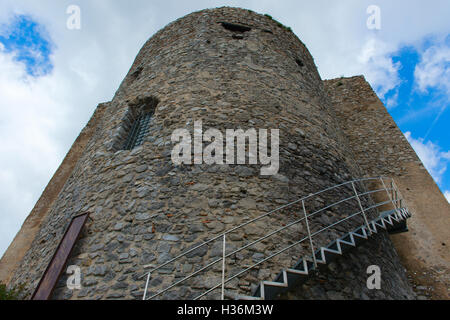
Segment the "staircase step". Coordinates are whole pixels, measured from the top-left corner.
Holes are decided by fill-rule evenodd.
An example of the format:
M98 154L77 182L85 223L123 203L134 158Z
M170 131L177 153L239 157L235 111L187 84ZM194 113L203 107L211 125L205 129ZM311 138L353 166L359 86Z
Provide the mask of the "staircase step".
M280 273L282 278L281 280L283 281L263 281L265 287L266 286L283 287L287 287L288 285L288 281L286 273L286 271L284 270Z
M390 217L387 217L382 219L385 223L385 225L388 224L391 226L395 225L394 224L394 222ZM390 226L385 226L388 227Z
M342 251L335 250L324 247L321 248L321 249L325 257L326 261L330 261L336 258L337 257L342 255Z
M278 296L281 292L286 291L287 291L288 287L288 285L280 285L280 283L270 282L263 281L261 284L262 290L261 298L265 300L271 300ZM286 290L281 290L284 289Z
M307 275L308 275L309 271L307 261L305 259L301 259L293 268L296 272L301 273Z
M307 276L308 274L307 272L301 271L294 269L286 269L286 271L288 275L288 277L290 273L299 275L300 276Z
M377 225L378 227L383 229L386 230L386 228L387 228L383 219L379 219L379 220L373 222L374 229L374 231Z
M354 247L356 246L356 244L353 237L350 233L347 233L345 236L339 239L338 239L342 245L343 244Z
M263 298L255 296L243 295L238 295L234 298L237 300L251 300L249 301L255 300L253 301L260 300L264 300Z
M322 247L314 253L317 263L322 264L326 264L344 253L370 237L373 233L377 233L381 230L388 230L388 232L404 232L406 225L406 219L411 216L409 212L403 208L399 210L393 210L381 213L379 217L369 222L369 230L365 224L361 226L332 242L327 247ZM315 268L312 257L304 257L297 262L293 268L283 269L277 276L274 281L261 281L252 296L239 296L238 299L247 300L259 300L272 299L276 298L279 294L287 291L301 281L306 279Z
M302 273L298 273L296 270L292 269L286 269L287 280L289 285L289 286L293 286L297 283L302 279L308 276Z
M319 250L315 252L316 262L319 264L326 264L326 258L322 251L323 250Z
M367 235L365 227L361 227L357 229L354 231L349 233L354 236L355 242L361 241L359 240L363 239L361 240L366 240L368 239L368 235Z
M336 251L340 253L342 253L341 250L340 246L338 245L337 240L336 240L332 242L326 247L330 250Z

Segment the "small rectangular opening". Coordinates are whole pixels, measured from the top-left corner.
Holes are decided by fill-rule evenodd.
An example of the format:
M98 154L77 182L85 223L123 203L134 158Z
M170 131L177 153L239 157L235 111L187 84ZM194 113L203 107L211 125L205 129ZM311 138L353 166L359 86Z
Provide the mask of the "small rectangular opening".
M131 150L136 147L142 145L143 141L149 130L149 126L150 120L152 116L152 113L148 112L139 116L134 122L126 141L124 145L124 150Z
M231 23L225 22L221 22L221 24L224 28L233 32L238 32L242 33L251 31L251 28L247 26Z

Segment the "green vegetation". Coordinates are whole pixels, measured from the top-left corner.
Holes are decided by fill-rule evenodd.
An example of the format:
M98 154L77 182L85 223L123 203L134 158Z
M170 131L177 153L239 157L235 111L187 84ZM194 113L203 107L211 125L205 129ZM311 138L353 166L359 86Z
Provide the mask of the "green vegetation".
M292 32L292 29L291 28L284 25L278 21L274 19L273 18L271 15L267 14L263 15L265 16L276 23L278 26L288 31Z
M0 300L19 300L20 298L20 296L24 289L24 285L22 285L16 286L11 289L8 290L5 284L4 284L0 282Z

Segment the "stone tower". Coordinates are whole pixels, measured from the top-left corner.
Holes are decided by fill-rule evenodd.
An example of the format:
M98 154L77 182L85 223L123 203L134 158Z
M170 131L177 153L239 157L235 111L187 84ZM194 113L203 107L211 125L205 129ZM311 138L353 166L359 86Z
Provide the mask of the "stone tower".
M100 104L1 261L2 277L11 284L26 283L26 297L31 296L52 258L72 218L81 213L90 212L90 216L66 264L80 267L82 280L80 291L66 288L67 275L63 274L52 295L52 299L141 299L144 291L146 272L169 261L181 253L248 221L307 195L366 175L356 160L330 97L305 46L290 30L270 18L247 10L232 8L219 8L195 12L173 22L155 34L142 48L111 102ZM288 298L414 298L398 257L387 234L380 233L364 247L357 249L348 257L329 266L329 273L316 274L304 285L289 293ZM261 175L261 163L249 163L249 156L241 164L174 164L171 156L175 144L170 138L176 129L186 129L194 135L194 124L201 121L203 131L213 128L225 134L226 130L279 130L279 170L271 175ZM223 255L220 238L151 273L148 292L154 294ZM251 293L258 281L273 279L282 268L288 267L311 249L308 241L262 263L226 285L227 297ZM226 262L227 275L232 275L305 236L307 230L304 224L295 225L228 258ZM243 246L301 217L303 207L295 206L278 212L227 235L227 252ZM220 282L222 266L218 263L158 298L191 299ZM358 209L355 201L329 209L325 215L310 220L312 231L331 223ZM305 203L305 210L311 212L323 204L337 201L354 191L338 189ZM362 223L362 219L348 222L322 233L313 241L317 247L331 241L347 229ZM366 289L367 267L375 264L381 267L384 276L381 290L370 291ZM214 291L206 298L218 298L220 292ZM358 192L364 192L365 185L357 185ZM368 205L371 200L363 199L363 204ZM271 153L277 150L269 143Z

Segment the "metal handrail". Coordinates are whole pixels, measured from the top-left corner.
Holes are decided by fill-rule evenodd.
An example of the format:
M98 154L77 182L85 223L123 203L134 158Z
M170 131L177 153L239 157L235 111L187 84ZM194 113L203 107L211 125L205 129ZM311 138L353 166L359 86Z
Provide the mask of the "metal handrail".
M233 276L224 281L225 284L246 272L254 268L260 264L271 259L272 258L280 254L301 243L309 238L309 235L283 249L278 251L264 259L259 261ZM219 284L215 286L193 299L196 300L215 290L223 284L219 282ZM361 213L361 211L353 214L333 224L336 225L348 219ZM379 204L372 206L366 209L369 209L384 205L391 201L386 201ZM331 225L324 228L311 235L311 237L331 227ZM162 292L156 294L149 298L150 299L156 296L161 294ZM315 254L312 256L315 257Z
M198 299L210 292L216 289L223 284L225 284L247 271L252 269L262 263L286 251L292 247L310 238L308 235L299 241L295 242L291 245L278 251L264 259L250 266L246 269L220 283L214 287L194 299L194 300ZM168 287L156 293L147 299L149 300L169 290L177 285L182 282L196 275L206 269L219 262L223 260L223 258L219 258L209 264L180 280ZM225 255L225 259L233 255L254 244L266 239L282 230L287 229L287 228L304 220L304 217L291 223L282 228L270 233L263 237L250 243L245 246ZM357 211L359 212L354 213L349 216L338 221L311 234L311 238L316 235L357 215L361 213L361 211ZM385 201L369 207L365 209L368 210L390 203L390 201ZM313 254L313 259L315 258L315 254Z
M253 222L255 222L274 213L315 196L327 191L329 191L354 182L358 182L372 180L378 180L381 178L392 179L387 177L380 177L376 178L366 178L358 179L350 181L324 189L318 192L309 195L284 205L270 211L264 214L252 219L233 228L194 247L184 252L173 258L153 269L148 272L153 272L177 260L183 256L199 248L220 238L227 234L232 232L245 226ZM330 207L354 198L356 197L354 196L343 200L333 204ZM308 215L308 217L321 211L320 210ZM139 278L146 277L144 275Z
M227 283L250 270L264 262L269 260L274 257L282 253L299 244L308 239L308 237L304 237L304 238L300 240L295 242L287 247L275 253L270 255L266 258L262 260L259 261L253 265L241 271L235 275L225 280L225 283ZM211 292L216 289L221 285L219 284L193 299L193 300L197 300L210 292Z
M332 227L341 223L363 212L361 211L357 211L359 212L354 213L349 216L338 221L312 234L311 236L313 236ZM367 208L365 209L367 210L374 209L376 208L384 205L390 203L390 201L383 201L385 202L378 203ZM367 225L370 232L371 231L369 226L370 224Z
M384 179L388 179L392 181L394 179L387 177L378 177L376 178L367 178L357 179L327 188L294 201L279 207L233 228L182 253L162 264L154 268L150 271L139 278L147 277L144 295L143 299L146 300L146 296L148 289L148 284L152 273L175 261L193 251L222 237L224 240L224 246L222 258L217 259L159 292L147 299L151 299L169 290L179 284L203 271L221 261L223 262L222 271L222 281L218 286L214 287L198 297L196 299L214 290L222 284L222 299L223 297L224 285L236 277L242 274L242 272L226 280L224 279L225 265L225 259L229 257L286 229L301 222L318 213L344 202L357 198L361 209L360 211L336 222L312 234L308 229L308 236L293 245L291 245L246 269L248 271L261 263L287 250L293 246L302 242L306 239L310 239L314 260L315 256L311 238L319 233L353 217L364 212L358 196L370 195L377 192L387 191L390 201L383 202L365 209L368 210L384 205L391 202L396 207L393 200L390 195L389 191L395 191L396 185L392 184L393 188L385 188ZM225 254L225 239L226 235L251 223L259 220L283 209L292 206L302 201L303 209L305 200L331 190L350 184L354 185L355 182L369 181L370 180L381 180L384 188L365 192L358 194L355 188L355 195L336 202L310 214L306 214L306 210L304 210L305 216L278 229L262 237L247 244L228 254ZM396 197L395 201L400 201ZM370 227L368 231L371 232Z

